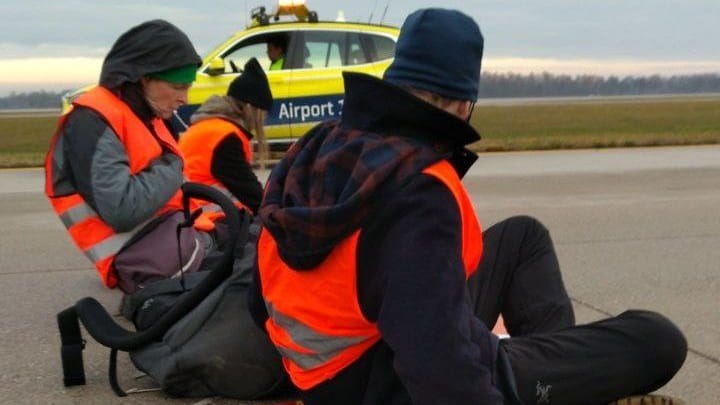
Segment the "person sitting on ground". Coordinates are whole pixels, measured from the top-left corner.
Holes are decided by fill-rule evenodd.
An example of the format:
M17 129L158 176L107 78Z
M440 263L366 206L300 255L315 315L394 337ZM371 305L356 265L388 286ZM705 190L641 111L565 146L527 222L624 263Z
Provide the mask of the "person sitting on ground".
M272 36L268 39L266 53L271 62L269 69L270 71L283 69L287 47L287 39L285 35L280 34Z
M187 180L212 186L220 190L231 198L239 208L246 209L251 213L256 213L262 198L262 187L252 169L253 155L251 141L254 133L259 139L258 144L264 144L264 122L267 112L271 108L273 100L267 78L258 61L254 57L245 64L242 74L232 81L225 96L212 96L205 101L191 117L192 125L180 136L179 145L185 159L185 167L184 172ZM204 204L204 213L196 222L196 228L208 230L213 228L213 223L222 213L212 211L213 204Z
M204 251L197 252L200 241L195 233L182 231L182 263L170 265L178 255L174 224L182 218L180 188L183 181L183 160L181 152L167 122L177 108L187 102L187 95L201 60L187 36L168 21L152 20L133 27L118 38L104 60L98 86L83 94L73 101L71 110L61 117L46 159L46 195L77 246L94 264L105 286L131 293L147 282L172 276L180 268L189 271L197 270ZM161 229L172 229L172 236L162 235ZM167 241L168 246L158 244L161 239Z
M670 320L651 311L629 311L604 320L576 327L572 304L566 291L548 230L535 218L520 216L501 221L482 232L469 196L460 179L478 157L464 147L481 137L468 123L478 94L484 40L475 21L456 10L422 9L410 14L401 28L393 61L382 80L359 73L344 72L345 101L341 120L321 123L297 141L272 171L259 212L263 227L258 241L256 275L249 303L253 315L283 356L283 363L305 404L500 404L505 403L600 404L658 389L668 382L683 364L688 349L684 336ZM501 313L511 337L501 340L490 331Z

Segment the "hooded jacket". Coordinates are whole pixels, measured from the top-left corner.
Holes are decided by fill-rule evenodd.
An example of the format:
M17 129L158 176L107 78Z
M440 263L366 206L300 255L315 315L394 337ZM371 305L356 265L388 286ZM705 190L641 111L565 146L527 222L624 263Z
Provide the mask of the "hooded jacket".
M110 89L118 88L125 83L137 83L144 76L149 74L189 65L200 65L202 60L195 50L190 40L182 31L172 24L164 20L156 19L139 24L121 35L116 41L104 60L100 76L99 84Z
M132 28L118 39L104 60L100 81L101 87L115 100L128 106L130 114L134 114L147 129L143 134L118 134L107 120L109 116L119 116L118 110L102 111L110 105L91 107L76 104L67 116L63 116L47 160L49 197L57 197L77 194L107 226L117 233L133 230L150 219L164 207L178 191L183 181L182 170L182 159L175 144L169 145L156 131L157 124L167 133L168 127L156 118L144 98L138 80L147 74L189 64L199 64L201 60L183 32L170 23L160 20L153 20ZM146 142L159 145L160 153L141 170L130 169L132 160L128 154L127 139L133 139L135 148ZM108 286L114 286L112 281L105 280ZM115 128L128 128L117 124Z
M383 338L354 363L329 380L301 394L305 403L501 403L502 397L494 385L497 340L469 308L461 253L460 213L453 195L438 179L422 173L423 169L440 160L449 160L461 177L477 157L462 147L480 136L465 122L413 96L401 89L366 75L345 73L346 90L342 121L319 125L295 144L270 176L260 214L265 229L274 237L281 259L297 271L311 271L345 238L362 228L357 246L357 299L364 318L376 324ZM260 297L262 280L257 277L251 309L259 324L263 325L268 316Z

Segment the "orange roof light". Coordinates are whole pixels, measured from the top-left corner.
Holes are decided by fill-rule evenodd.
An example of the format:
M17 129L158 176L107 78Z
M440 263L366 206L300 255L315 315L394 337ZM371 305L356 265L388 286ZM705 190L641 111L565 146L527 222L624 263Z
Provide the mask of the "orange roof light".
M270 17L275 22L279 21L281 15L291 15L295 16L297 20L303 22L307 21L312 22L318 22L318 16L316 12L308 9L305 0L278 0L278 5L276 10L270 14L266 14L265 7L261 6L251 10L251 22L250 26L259 25L268 25L270 22Z
M278 0L278 7L274 15L275 22L277 21L281 15L294 15L300 21L318 22L318 18L317 13L308 9L305 0Z
M278 6L280 7L297 6L305 5L307 1L303 0L279 0L278 2Z

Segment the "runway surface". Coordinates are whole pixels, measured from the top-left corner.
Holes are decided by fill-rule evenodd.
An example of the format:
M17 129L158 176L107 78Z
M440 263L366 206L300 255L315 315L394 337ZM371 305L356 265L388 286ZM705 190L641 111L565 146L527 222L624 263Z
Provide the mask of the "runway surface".
M678 324L689 340L690 352L682 371L661 392L680 396L692 405L714 405L720 397L720 315L718 295L720 282L720 146L682 147L482 154L464 181L472 196L480 221L486 226L512 215L534 215L548 226L557 248L565 281L576 308L578 322L588 322L632 308L656 309ZM76 251L43 195L43 172L38 169L0 171L0 318L3 326L0 330L0 403L170 403L195 404L199 399L169 399L157 392L137 394L124 400L114 397L107 382L107 351L89 338L85 358L88 386L63 388L59 356L60 344L55 322L55 314L86 295L96 296L107 308L116 309L120 294L103 288L86 258ZM135 371L122 354L118 373L124 388L148 385L147 379L134 379ZM235 401L214 399L213 403L239 403Z

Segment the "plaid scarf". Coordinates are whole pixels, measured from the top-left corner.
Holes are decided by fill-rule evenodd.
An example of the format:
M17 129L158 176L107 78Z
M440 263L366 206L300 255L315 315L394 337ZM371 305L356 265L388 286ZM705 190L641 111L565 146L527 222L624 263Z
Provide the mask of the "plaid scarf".
M375 209L408 181L429 165L448 156L437 151L431 143L413 138L379 134L353 129L344 128L335 121L318 125L290 148L285 157L272 172L267 183L264 200L259 212L263 224L277 242L282 259L294 267L304 269L315 267L326 257L336 244L353 233L363 225Z

